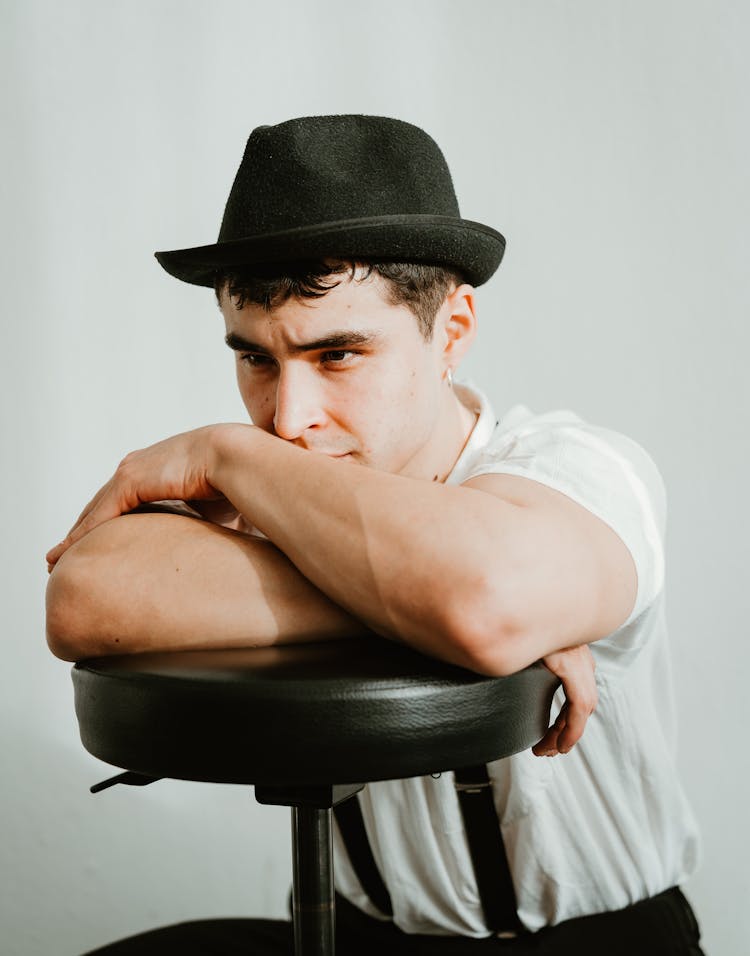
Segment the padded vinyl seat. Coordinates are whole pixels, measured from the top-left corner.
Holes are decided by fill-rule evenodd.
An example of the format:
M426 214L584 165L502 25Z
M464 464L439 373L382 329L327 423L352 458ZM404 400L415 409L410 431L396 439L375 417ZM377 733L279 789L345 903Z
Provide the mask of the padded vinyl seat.
M103 761L147 775L211 782L307 786L397 779L482 763L526 749L545 733L557 679L540 663L506 678L489 678L421 655L406 647L377 638L355 639L255 649L137 654L82 661L73 668L76 710L84 748Z

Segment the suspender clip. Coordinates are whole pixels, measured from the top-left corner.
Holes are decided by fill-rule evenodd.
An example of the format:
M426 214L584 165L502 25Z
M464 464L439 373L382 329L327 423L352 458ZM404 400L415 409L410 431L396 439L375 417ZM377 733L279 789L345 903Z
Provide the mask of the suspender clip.
M479 793L483 790L492 787L489 780L486 782L475 782L467 783L455 781L455 788L458 793Z

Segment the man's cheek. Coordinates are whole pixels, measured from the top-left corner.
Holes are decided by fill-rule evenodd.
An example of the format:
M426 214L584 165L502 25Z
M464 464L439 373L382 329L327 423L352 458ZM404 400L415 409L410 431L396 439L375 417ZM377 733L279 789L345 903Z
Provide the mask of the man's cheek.
M246 409L253 423L259 427L266 431L272 431L275 412L275 404L271 395L259 395L257 391L252 392L248 389L242 389L241 394Z

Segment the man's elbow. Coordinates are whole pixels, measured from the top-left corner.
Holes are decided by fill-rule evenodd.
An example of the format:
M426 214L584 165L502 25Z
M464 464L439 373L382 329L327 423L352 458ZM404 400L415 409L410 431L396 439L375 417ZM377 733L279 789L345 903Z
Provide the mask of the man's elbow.
M46 635L48 647L54 655L60 659L73 662L97 654L98 650L92 637L97 633L89 591L86 585L85 562L77 560L74 554L70 552L62 557L50 575L46 593Z
M464 667L485 676L494 677L509 676L532 663L536 658L529 656L529 647L518 623L507 611L494 593L489 594L478 591L468 602L464 600L456 603L450 615L449 631L451 642L458 648Z
M489 632L475 633L462 635L462 647L467 669L486 677L505 677L515 673L532 663L510 652L509 647L510 643L506 631L499 627Z

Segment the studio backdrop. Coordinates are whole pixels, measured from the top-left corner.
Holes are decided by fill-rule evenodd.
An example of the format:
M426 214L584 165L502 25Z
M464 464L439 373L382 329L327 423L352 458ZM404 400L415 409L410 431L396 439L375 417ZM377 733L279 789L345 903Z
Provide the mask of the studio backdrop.
M738 0L472 0L383 0L379 3L117 0L1 0L0 5L3 233L3 597L2 734L0 947L7 956L68 956L154 925L213 915L283 915L291 876L287 810L257 806L249 788L163 781L144 790L119 788L91 797L87 787L112 772L82 750L73 711L69 666L48 654L44 636L45 551L61 538L125 453L177 432L211 422L245 420L212 291L178 283L158 267L152 252L212 242L246 136L253 127L302 115L358 112L397 116L426 128L447 154L464 217L493 225L509 239L506 257L496 277L478 292L479 343L457 374L484 387L500 414L519 402L538 412L568 407L590 422L622 431L647 448L663 475L668 498L666 585L680 730L678 767L703 832L703 866L685 889L702 921L707 954L738 956L748 951L748 780L744 718L747 686L748 446L748 130L746 121L748 8Z

